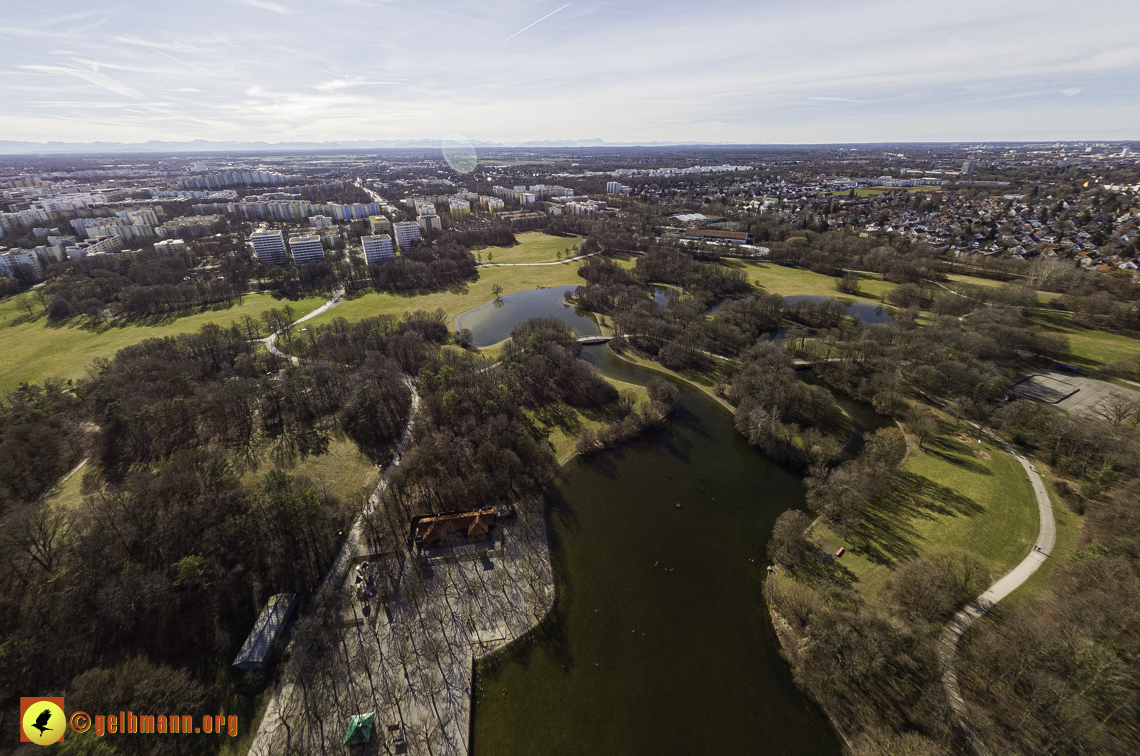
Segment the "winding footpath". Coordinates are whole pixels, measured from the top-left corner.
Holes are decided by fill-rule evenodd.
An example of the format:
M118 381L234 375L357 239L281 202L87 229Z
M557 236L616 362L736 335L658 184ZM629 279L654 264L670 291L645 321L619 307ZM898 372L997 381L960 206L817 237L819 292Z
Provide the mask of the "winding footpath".
M999 443L1019 461L1032 485L1038 506L1040 523L1038 538L1031 552L1009 572L998 580L980 596L954 615L944 628L940 655L943 671L943 685L957 724L963 730L977 756L989 756L989 751L970 725L966 704L960 690L957 673L957 646L963 634L991 608L1026 582L1049 557L1056 541L1056 526L1051 502L1043 481L1029 461L1012 446L992 433L986 434Z
M336 307L345 300L345 289L343 286L334 290L332 297L320 307L290 323L288 327L292 327L316 317ZM264 338L257 340L265 345L268 351L276 356L288 359L295 365L300 363L299 358L285 353L276 348L275 344L277 337L286 329L282 328Z

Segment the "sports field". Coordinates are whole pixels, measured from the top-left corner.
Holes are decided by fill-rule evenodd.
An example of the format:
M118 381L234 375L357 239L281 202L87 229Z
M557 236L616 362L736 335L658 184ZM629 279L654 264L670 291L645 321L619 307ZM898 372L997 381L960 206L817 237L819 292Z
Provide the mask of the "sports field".
M856 197L863 197L876 196L888 192L905 191L909 193L918 193L937 192L946 191L945 187L929 185L909 187L860 187L853 190ZM850 190L832 192L836 196L849 196Z
M238 304L212 306L169 315L120 321L109 324L94 324L84 317L73 318L60 323L49 321L37 303L34 308L34 315L30 315L18 297L0 304L0 393L10 391L23 382L39 382L50 377L73 379L85 376L89 366L96 357L108 358L124 347L147 339L196 331L203 325L211 322L227 327L245 315L256 318L269 309L291 305L299 317L322 305L325 298L315 297L290 300L266 294L249 294Z

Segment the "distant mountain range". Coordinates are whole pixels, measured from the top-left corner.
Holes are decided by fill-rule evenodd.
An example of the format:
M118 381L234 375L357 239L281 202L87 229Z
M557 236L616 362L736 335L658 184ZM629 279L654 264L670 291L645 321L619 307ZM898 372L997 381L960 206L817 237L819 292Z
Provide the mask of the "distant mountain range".
M428 139L406 140L369 140L313 142L214 141L200 139L180 142L154 140L138 143L102 142L35 142L0 140L0 155L66 154L157 153L281 152L293 152L323 150L355 150L404 148L409 149L439 149L442 141ZM713 146L708 142L610 142L600 139L578 140L542 140L512 144L484 141L471 141L473 148L508 149L576 147L699 146Z

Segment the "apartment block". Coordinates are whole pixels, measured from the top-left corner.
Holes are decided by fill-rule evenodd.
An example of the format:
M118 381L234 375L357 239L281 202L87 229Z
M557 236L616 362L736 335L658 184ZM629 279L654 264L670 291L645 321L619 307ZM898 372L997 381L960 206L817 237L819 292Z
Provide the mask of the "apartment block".
M393 224L393 229L397 246L402 250L409 249L413 241L421 239L421 226L416 222L398 222Z
M392 238L387 234L380 234L360 237L366 262L370 264L382 262L394 259L394 251Z
M417 223L423 231L442 231L442 225L441 220L438 215L434 214L422 215L417 218Z
M373 215L368 218L370 234L386 234L391 235L392 231L392 225L388 218L381 215Z
M293 236L289 238L289 248L295 264L299 265L309 262L323 262L325 258L324 249L320 237L314 234L299 236Z
M248 239L253 246L255 254L259 262L266 264L282 265L286 263L286 252L285 245L281 231L256 231Z

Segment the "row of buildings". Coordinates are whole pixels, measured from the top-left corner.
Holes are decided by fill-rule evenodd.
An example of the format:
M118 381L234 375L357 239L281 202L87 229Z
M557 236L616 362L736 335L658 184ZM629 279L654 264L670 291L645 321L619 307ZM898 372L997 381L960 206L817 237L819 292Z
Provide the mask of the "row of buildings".
M365 218L379 213L385 208L378 203L329 204L313 203L303 200L266 200L246 202L204 203L192 205L192 212L197 215L220 214L232 216L245 221L278 221L303 220L314 215L328 216L338 221L348 221Z
M293 235L288 238L288 248L282 231L262 229L251 234L249 241L259 262L266 264L285 265L290 255L296 265L312 262L321 262L326 259L321 237L315 233ZM421 238L421 226L415 222L402 222L392 223L381 216L370 218L370 228L374 233L361 237L364 258L368 265L394 259L396 248L407 251L413 242ZM375 233L384 228L389 229L391 233Z

